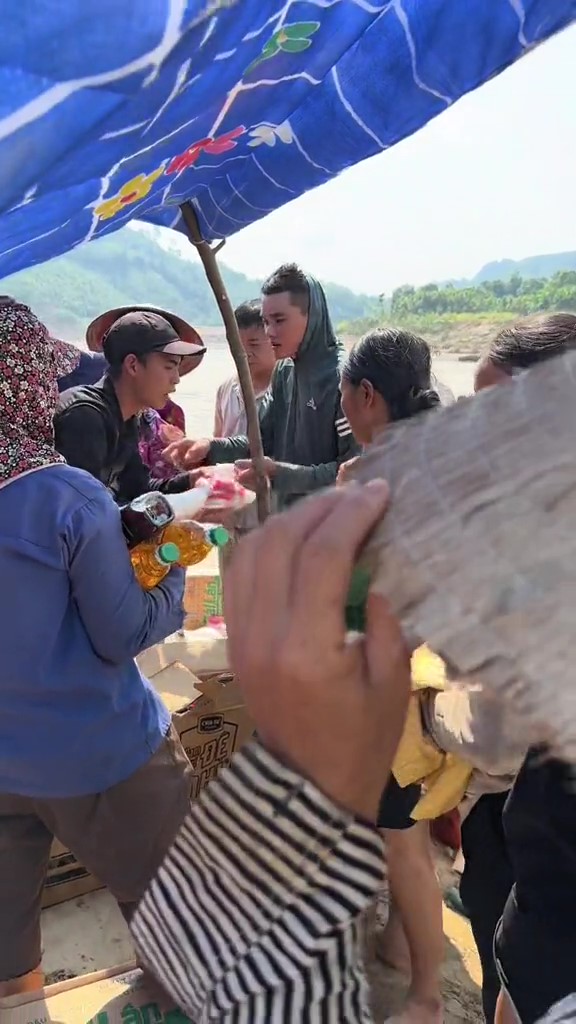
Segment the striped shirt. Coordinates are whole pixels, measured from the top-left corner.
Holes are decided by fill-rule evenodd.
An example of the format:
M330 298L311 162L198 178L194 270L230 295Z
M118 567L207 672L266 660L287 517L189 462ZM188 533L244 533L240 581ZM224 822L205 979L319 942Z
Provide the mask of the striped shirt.
M382 843L376 831L330 801L314 785L280 762L256 742L245 748L199 798L133 919L132 929L141 960L194 1022L218 1021L222 1024L299 1024L303 1021L326 1024L371 1022L359 937L361 916L375 898L383 878Z

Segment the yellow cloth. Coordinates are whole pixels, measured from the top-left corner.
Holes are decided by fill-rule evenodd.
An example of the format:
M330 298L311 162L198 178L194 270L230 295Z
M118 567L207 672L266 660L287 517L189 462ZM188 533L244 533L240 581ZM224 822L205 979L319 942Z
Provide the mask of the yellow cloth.
M425 784L425 792L410 816L416 820L433 819L457 806L463 798L473 769L467 762L455 755L441 752L426 735L422 726L419 695L416 691L411 696L405 726L392 767L393 774L401 788L416 782ZM413 653L411 666L413 691L428 688L440 690L444 689L446 678L444 665L441 659L424 645Z

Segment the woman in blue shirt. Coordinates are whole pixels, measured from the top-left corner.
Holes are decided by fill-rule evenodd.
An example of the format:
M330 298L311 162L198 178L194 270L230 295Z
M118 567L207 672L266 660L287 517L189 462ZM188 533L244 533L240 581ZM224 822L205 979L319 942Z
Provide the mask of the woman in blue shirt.
M57 386L60 393L75 387L90 385L94 384L104 376L107 368L107 363L104 355L100 353L81 350L73 344L56 339L51 339L54 352L58 361L58 368L59 372Z
M0 572L5 599L0 620L0 916L0 996L36 989L41 986L40 901L53 836L57 836L116 896L126 917L130 916L189 810L192 773L163 703L133 662L136 655L178 629L182 623L183 570L174 569L156 589L145 593L136 581L122 534L119 511L105 488L86 472L67 466L53 446L52 417L61 367L46 329L27 307L5 299L0 302Z

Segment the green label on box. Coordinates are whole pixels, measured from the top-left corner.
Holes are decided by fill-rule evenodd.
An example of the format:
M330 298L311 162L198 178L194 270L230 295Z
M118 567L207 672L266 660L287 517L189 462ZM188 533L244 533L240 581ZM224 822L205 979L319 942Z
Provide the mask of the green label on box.
M156 1002L152 1002L139 1006L128 1003L121 1012L121 1017L123 1024L191 1024L190 1019L180 1010L176 1008L163 1013ZM109 1014L104 1010L91 1019L87 1024L109 1024Z
M221 616L223 607L222 598L222 583L220 577L214 577L208 584L205 593L204 610L207 619L213 616Z

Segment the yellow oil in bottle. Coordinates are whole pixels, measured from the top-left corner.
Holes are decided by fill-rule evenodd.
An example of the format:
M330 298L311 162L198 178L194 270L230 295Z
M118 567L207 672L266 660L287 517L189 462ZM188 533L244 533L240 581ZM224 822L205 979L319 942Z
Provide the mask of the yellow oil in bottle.
M188 567L196 564L205 559L214 547L222 547L229 541L229 532L222 526L203 525L193 522L181 522L168 525L163 532L163 542L169 542L175 545L179 550L178 563L182 566Z
M150 590L157 586L167 574L172 566L180 560L180 551L176 544L164 541L160 544L155 540L141 543L130 552L132 564L137 578L143 589Z

